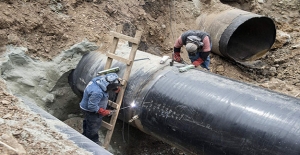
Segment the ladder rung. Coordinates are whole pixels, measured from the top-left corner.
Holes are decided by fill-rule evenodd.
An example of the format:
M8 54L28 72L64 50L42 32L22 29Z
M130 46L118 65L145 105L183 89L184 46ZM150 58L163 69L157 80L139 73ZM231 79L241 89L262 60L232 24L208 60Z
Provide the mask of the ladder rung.
M140 40L141 39L131 37L126 35L121 34L113 31L110 31L110 35L111 35L117 38L126 40L132 43L139 44Z
M110 100L108 101L108 105L116 109L118 106L118 104Z
M115 60L120 61L128 65L130 65L132 61L121 57L117 55L107 52L107 54L106 55L111 58L113 59L117 59Z
M112 130L113 126L110 124L104 121L102 121L102 126L107 129L110 130Z

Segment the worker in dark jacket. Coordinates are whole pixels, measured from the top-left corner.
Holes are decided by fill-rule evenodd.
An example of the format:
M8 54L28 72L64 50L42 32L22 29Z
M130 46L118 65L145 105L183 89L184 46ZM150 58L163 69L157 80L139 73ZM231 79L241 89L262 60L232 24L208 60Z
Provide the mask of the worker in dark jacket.
M80 108L81 108L84 115L83 126L83 135L85 136L96 143L100 145L98 131L101 127L102 117L105 116L111 115L113 111L109 110L106 110L109 96L107 91L115 91L116 93L120 90L119 85L120 87L120 82L117 74L115 73L111 73L104 75L93 78L88 84L85 89L83 95L83 97L80 103Z
M182 34L175 42L174 47L174 55L173 59L178 62L182 61L180 54L181 47L184 45L188 53L189 58L194 66L196 67L200 65L208 70L209 70L210 59L209 55L211 51L212 43L211 44L211 39L208 33L202 31L196 30L190 30L183 33Z

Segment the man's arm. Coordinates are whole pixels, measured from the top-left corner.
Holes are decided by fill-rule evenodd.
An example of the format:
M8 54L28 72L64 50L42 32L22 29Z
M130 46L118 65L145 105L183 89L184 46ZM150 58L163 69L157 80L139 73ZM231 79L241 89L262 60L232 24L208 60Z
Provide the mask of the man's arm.
M88 102L88 109L89 111L93 111L97 112L98 111L100 107L98 105L103 97L103 94L101 93L93 93L91 94L90 94Z
M181 62L180 50L183 45L182 43L182 39L181 36L175 41L174 48L174 58L173 59L178 62Z
M203 43L204 44L202 50L204 52L210 52L211 50L211 46L210 41L208 36L206 36L205 38L204 36Z
M93 93L89 98L88 105L88 109L90 109L90 111L94 111L99 114L103 116L106 116L110 114L110 110L107 110L103 108L98 106L98 103L100 103L101 99L105 96L101 93Z
M181 36L175 41L174 48L174 52L180 52L180 50L183 45Z

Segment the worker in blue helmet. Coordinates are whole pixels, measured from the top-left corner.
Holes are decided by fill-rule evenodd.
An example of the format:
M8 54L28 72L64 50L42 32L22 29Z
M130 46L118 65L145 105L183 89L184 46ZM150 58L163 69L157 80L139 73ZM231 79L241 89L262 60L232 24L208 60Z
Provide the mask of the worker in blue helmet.
M99 140L98 130L100 129L102 120L102 117L110 115L115 111L111 110L106 110L107 106L109 94L108 93L109 91L113 91L117 93L119 92L120 88L120 83L118 75L115 73L110 73L105 75L104 75L93 78L88 84L85 89L83 95L83 97L80 103L80 108L81 108L84 115L83 126L83 135L85 136L96 143L100 145L101 144Z

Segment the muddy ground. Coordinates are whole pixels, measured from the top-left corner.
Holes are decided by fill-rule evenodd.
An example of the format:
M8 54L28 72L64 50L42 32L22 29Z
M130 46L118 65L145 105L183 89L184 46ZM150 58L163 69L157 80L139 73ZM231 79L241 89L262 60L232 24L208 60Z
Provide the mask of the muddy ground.
M100 46L99 51L109 50L111 39L108 31L114 31L119 24L124 26L123 34L134 36L135 30L142 30L143 34L139 49L160 56L172 53L174 41L183 31L197 28L195 21L200 14L202 10L195 7L193 1L183 0L166 1L160 0L129 0L125 1L119 0L110 0L89 2L82 0L0 0L0 54L4 54L8 45L27 48L27 55L36 60L50 61L61 52L69 48L73 45L86 39ZM262 69L253 69L238 65L231 61L211 53L211 66L212 72L237 80L252 84L295 97L300 97L300 70L298 66L300 58L299 22L300 2L296 0L245 0L227 1L222 3L247 11L267 16L275 21L277 32L276 41L271 50L259 60L267 65ZM12 154L16 151L22 154L59 154L63 152L67 154L83 154L80 149L53 130L38 116L30 113L6 87L5 80L1 78L0 88L0 127L1 133L0 141L16 149L14 150L9 149L0 143L0 154ZM132 142L127 150L129 154L182 154L182 152L147 135L137 134L147 140L141 141L138 145ZM204 3L205 7L221 1L209 0ZM24 119L35 120L30 123ZM44 135L42 139L38 137ZM81 129L78 125L77 130Z

